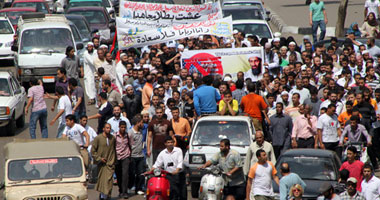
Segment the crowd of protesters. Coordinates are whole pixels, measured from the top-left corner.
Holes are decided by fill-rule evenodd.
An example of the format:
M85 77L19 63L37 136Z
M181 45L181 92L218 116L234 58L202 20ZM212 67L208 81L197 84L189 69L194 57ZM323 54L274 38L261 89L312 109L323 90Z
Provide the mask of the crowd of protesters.
M301 44L297 44L293 37L276 37L271 41L234 30L234 38L228 40L207 35L196 38L187 38L165 44L159 44L139 49L130 49L117 54L110 51L111 45L103 44L97 37L87 44L82 67L72 47L67 47L67 55L57 73L55 95L44 94L44 90L39 81L32 79L28 95L29 99L26 111L31 107L30 136L35 139L36 122L40 123L43 137L48 137L47 128L47 109L44 97L55 100L50 111L57 111L50 125L58 124L56 137L67 137L75 141L81 148L81 152L87 168L90 163L98 163L99 177L96 189L101 192L101 199L109 199L112 189L112 177L115 170L121 198L129 196L132 187L136 194L144 194L143 178L140 174L147 170L145 159L153 159L153 164L165 148L166 136L171 136L176 146L181 150L183 159L194 124L200 117L208 115L246 115L252 118L255 129L260 136L256 138L256 150L251 152L252 161L248 167L252 167L256 162L265 163L267 154L272 163L286 150L292 148L316 148L333 150L342 158L343 147L347 141L362 142L368 146L368 154L372 170L378 169L378 163L380 148L378 128L380 124L380 48L376 46L374 38L369 38L365 44L358 42L354 33L349 33L341 46L336 38L331 38L330 45L326 46L322 43L312 43L309 36L305 36ZM264 48L264 57L259 60L248 60L252 67L246 72L238 71L234 74L204 74L181 67L180 57L182 51L222 48L260 47ZM97 127L90 127L87 120L98 120ZM96 108L99 112L90 116L86 115L87 111ZM358 186L363 179L360 171L355 183ZM284 174L288 173L288 166L284 166ZM296 184L295 190L304 187ZM79 78L83 77L82 85ZM264 153L257 150L263 149Z

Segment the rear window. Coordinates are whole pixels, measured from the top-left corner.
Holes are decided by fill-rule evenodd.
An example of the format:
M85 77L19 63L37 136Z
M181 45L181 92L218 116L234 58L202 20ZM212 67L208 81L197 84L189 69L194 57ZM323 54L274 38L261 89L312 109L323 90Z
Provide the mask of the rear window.
M41 2L17 2L13 4L13 7L32 7L36 8L37 12L42 12L46 14L47 12L48 14L48 9L45 5L45 3Z
M81 15L85 17L89 24L106 24L106 17L103 12L96 10L91 10L89 11L70 11L69 14L72 14Z
M197 146L219 146L220 140L225 139L229 139L232 146L249 146L251 138L249 134L249 130L248 123L244 121L202 121L198 122L197 126L193 133L194 134L193 138L192 145Z

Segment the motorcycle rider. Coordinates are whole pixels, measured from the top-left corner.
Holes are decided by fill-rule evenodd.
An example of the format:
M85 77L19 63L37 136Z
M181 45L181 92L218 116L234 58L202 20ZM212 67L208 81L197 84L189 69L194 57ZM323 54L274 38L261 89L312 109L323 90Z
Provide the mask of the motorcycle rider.
M152 172L157 168L161 168L166 171L169 172L166 176L170 183L170 200L187 200L186 176L183 166L183 156L182 151L179 147L174 147L174 139L170 136L166 136L165 143L166 149L162 150L159 154L151 170L144 174L148 174Z
M244 178L242 161L240 155L236 150L230 149L230 139L222 139L220 142L220 152L216 153L212 158L198 169L203 169L210 166L219 164L219 166L224 173L226 173L224 191L224 196L228 199L244 199L245 195L245 186L244 182L245 182Z

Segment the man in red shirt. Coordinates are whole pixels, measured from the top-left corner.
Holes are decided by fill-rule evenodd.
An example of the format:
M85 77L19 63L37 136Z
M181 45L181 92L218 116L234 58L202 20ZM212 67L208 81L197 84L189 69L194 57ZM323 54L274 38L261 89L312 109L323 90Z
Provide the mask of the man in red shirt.
M256 87L255 83L248 83L247 85L247 89L250 93L243 97L242 98L240 106L242 111L252 117L255 130L263 130L262 127L262 117L261 113L262 111L267 121L269 125L270 122L268 116L267 117L268 106L265 102L262 96L258 95L255 93L256 89Z
M361 191L361 182L363 178L363 171L364 163L360 161L355 159L357 154L357 150L356 147L352 146L351 146L347 148L347 161L342 164L340 170L341 170L345 169L349 171L349 176L352 177L356 178L358 182L356 189L360 191Z

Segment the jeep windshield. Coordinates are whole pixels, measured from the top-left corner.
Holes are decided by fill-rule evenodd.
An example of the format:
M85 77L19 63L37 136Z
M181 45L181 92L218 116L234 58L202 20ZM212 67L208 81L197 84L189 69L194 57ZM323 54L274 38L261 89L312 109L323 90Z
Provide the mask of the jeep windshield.
M247 122L241 121L200 121L197 126L193 133L194 134L193 139L192 145L197 146L219 146L220 140L227 138L230 140L231 146L249 146L251 138L249 134L249 128Z
M83 172L82 167L83 165L80 158L76 157L66 157L64 158L50 158L36 159L20 160L16 160L9 162L8 167L8 179L14 183L29 182L32 180L53 179L62 180L62 178L73 178L82 176Z
M66 46L74 46L72 35L69 29L63 28L42 28L40 29L32 29L26 30L22 32L20 52L21 54L42 53L65 53Z

